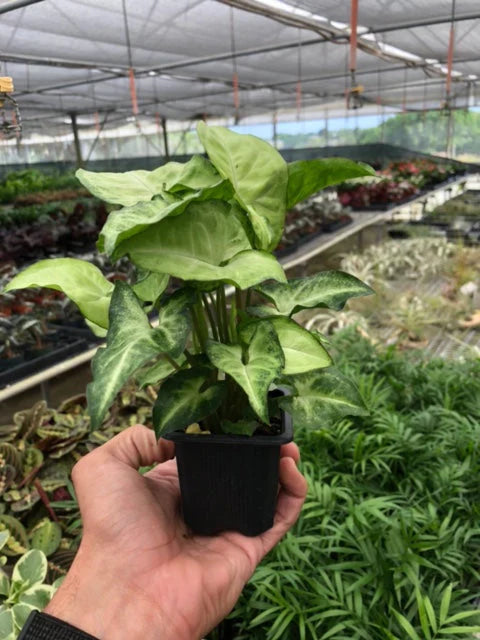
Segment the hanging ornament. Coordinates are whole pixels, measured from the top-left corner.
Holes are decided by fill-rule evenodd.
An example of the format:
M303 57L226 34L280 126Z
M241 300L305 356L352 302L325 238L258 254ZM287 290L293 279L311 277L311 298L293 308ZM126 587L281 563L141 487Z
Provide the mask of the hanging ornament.
M20 142L22 130L22 123L18 104L12 94L14 90L13 81L11 77L0 77L0 130L3 139L8 139L15 138Z

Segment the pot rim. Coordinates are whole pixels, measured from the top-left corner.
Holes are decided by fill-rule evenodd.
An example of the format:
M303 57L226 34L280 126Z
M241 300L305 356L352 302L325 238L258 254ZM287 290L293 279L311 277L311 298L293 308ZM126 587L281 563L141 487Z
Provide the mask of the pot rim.
M177 443L197 445L198 444L244 445L249 446L279 446L287 443L293 440L293 428L292 419L290 415L282 410L282 423L283 429L281 433L274 435L265 435L261 434L251 436L231 434L188 434L183 431L175 431L164 434L162 438L173 441Z

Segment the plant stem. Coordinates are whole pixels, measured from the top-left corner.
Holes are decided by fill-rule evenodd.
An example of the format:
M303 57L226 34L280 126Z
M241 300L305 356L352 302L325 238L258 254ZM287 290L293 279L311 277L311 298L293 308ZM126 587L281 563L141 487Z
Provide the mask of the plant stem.
M181 369L181 367L169 354L165 353L164 352L163 356L174 368L177 371Z
M221 314L224 333L225 339L226 344L229 342L228 319L228 313L227 309L226 302L225 290L224 285L220 285L218 292L218 297L220 305L219 309Z
M201 353L202 349L201 348L201 343L199 331L198 322L195 311L195 305L192 305L191 309L191 313L193 329L192 333L193 345L196 353Z
M197 322L197 328L199 340L202 350L205 351L207 342L209 338L207 325L205 317L204 312L203 306L200 298L193 306L194 311Z
M233 343L237 341L237 300L236 295L231 301L230 308L229 325L230 339Z
M252 293L252 289L250 287L247 291L246 297L245 308L249 307L251 304Z
M237 311L241 311L243 309L242 302L242 293L240 289L235 288L235 295L236 307Z
M205 308L208 317L212 332L213 339L218 341L218 333L217 328L213 314L212 310L208 301L207 295L204 293L202 293L202 297L203 305Z
M194 360L192 355L185 347L184 354L185 356L187 361L190 366L193 366L194 364Z
M220 292L223 286L219 286L217 290L216 301L216 311L220 340L225 343L229 340L227 335L226 328L223 321L222 301Z

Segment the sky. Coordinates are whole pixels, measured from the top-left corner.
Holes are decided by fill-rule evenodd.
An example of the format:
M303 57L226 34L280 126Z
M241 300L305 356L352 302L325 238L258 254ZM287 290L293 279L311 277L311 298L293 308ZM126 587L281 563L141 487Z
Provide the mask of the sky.
M353 115L347 118L346 117L338 118L330 118L328 124L329 131L336 131L341 129L366 128L374 127L380 124L382 120L382 115L357 116ZM277 125L277 134L302 134L317 133L325 127L325 119L317 119L315 120L303 120L288 122L279 122ZM273 136L273 125L264 123L255 125L239 125L231 127L234 131L241 133L249 133L265 139L271 139Z

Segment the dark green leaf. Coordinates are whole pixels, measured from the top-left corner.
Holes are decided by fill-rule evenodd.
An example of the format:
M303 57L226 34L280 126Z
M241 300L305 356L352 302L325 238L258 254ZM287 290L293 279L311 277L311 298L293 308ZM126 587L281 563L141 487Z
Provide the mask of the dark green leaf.
M332 367L327 369L319 370L288 377L289 384L293 389L293 394L280 399L279 403L281 407L291 415L296 426L317 429L324 427L347 415L365 415L369 414L358 391L351 381L338 371Z
M107 346L99 349L92 361L93 381L87 388L88 405L91 418L91 430L97 429L119 390L136 370L158 353L178 351L186 338L182 330L178 331L175 319L179 313L182 319L183 310L177 298L171 302L172 314L165 313L168 322L163 322L160 318L160 328L152 329L138 299L129 286L122 282L117 282L112 297L110 312L110 326L107 337Z
M256 287L257 291L274 303L279 312L284 315L291 315L303 309L325 307L337 310L342 309L348 299L360 296L370 295L375 292L368 286L352 275L339 271L324 271L309 277L290 280L286 283L267 283Z
M160 388L153 410L153 420L155 431L158 438L165 433L186 428L191 424L199 421L216 411L224 397L226 389L225 382L208 383L212 372L211 368L196 368L179 371L164 382Z
M284 365L283 353L273 326L268 322L260 322L256 328L247 349L246 355L242 353L242 347L238 345L228 345L212 341L207 345L207 353L210 360L215 366L229 375L241 386L247 395L252 407L263 422L269 423L267 396L270 385L280 374Z

